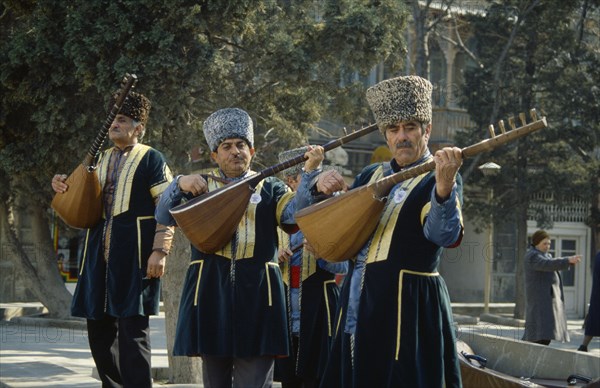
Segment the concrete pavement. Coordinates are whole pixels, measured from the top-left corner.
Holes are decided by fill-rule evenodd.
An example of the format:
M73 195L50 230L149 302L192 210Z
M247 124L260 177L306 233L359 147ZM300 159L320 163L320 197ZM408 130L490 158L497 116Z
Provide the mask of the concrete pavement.
M0 387L69 387L74 388L101 387L100 381L94 377L94 364L89 351L84 321L53 321L46 318L20 317L16 316L9 321L0 321ZM470 333L478 333L520 340L524 328L505 325L510 320L505 317L500 317L494 323L494 315L489 315L486 322L468 316L459 316L455 318L458 324L458 337L468 341ZM164 313L150 319L153 369L156 386L168 385L168 362L166 342ZM570 320L569 325L571 343L551 343L550 347L575 352L583 337L582 320ZM595 338L589 347L589 354L597 357L600 365L600 338ZM189 387L202 385L169 384L168 387Z
M0 322L0 386L5 387L80 387L100 387L100 382L95 376L94 363L90 353L85 325L83 321L66 321L60 322L38 318L13 318L13 320ZM165 375L168 364L164 326L164 314L150 319L153 372L161 377Z

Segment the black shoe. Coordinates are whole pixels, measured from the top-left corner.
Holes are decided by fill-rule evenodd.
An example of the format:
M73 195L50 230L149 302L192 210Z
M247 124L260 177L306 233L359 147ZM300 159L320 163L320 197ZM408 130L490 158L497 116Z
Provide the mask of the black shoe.
M576 350L584 352L588 352L588 349L586 345L580 345L578 349Z

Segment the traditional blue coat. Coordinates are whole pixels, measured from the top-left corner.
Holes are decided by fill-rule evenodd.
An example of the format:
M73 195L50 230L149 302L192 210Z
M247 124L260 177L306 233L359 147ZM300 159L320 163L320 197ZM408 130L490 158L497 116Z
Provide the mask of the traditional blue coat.
M359 254L351 272L347 275L341 294L341 308L336 323L336 335L321 387L358 387L461 387L461 379L455 344L450 299L444 281L437 271L442 248L429 240L424 230L426 221L433 206L432 199L435 182L434 171L396 185L390 194L376 230ZM365 168L355 181L354 188L375 181L392 172L379 163ZM462 197L462 183L459 175L448 208L460 219L460 204ZM350 332L347 323L349 308L353 309L354 327ZM357 306L351 303L352 289L359 290ZM457 237L463 232L459 221ZM360 267L362 272L357 278L354 273Z
M347 262L337 263L330 263L318 258L307 250L301 249L294 253L290 261L281 264L285 286L290 338L294 335L298 337L297 353L287 358L276 359L275 370L275 380L284 382L293 381L299 376L304 379L318 380L322 376L329 353L334 331L335 315L338 306L339 290L335 278L336 274L346 274L348 266ZM290 242L288 247L291 249L303 243L304 236L300 230L288 238ZM299 320L293 317L294 311L292 298L299 298L298 308ZM297 290L298 296L290 290Z
M596 254L593 268L592 285L591 295L590 296L589 311L585 321L585 336L600 336L600 251Z
M277 227L293 221L294 205L294 195L282 181L272 176L261 181L257 186L255 192L259 197L252 197L231 241L215 254L207 254L192 247L191 262L184 282L174 347L174 355L197 356L223 356L240 358L262 356L287 356L289 351L288 344L285 299L281 272L276 257L278 242ZM157 212L158 221L168 225L174 222L167 211L180 202L182 195L174 181L162 197ZM209 192L221 187L223 183L208 178ZM220 174L216 170L213 175Z
M159 308L160 279L146 279L147 262L152 250L156 227L154 215L156 198L163 192L172 178L163 156L159 151L142 144L136 144L131 150L116 178L112 205L104 210L104 216L97 225L87 230L78 281L73 298L71 311L72 315L89 319L100 319L106 314L116 317L127 317L158 314ZM116 148L110 148L102 154L97 170L101 186L105 187L110 156L113 151L118 152ZM105 247L108 247L108 256L105 257ZM110 241L104 242L107 235Z

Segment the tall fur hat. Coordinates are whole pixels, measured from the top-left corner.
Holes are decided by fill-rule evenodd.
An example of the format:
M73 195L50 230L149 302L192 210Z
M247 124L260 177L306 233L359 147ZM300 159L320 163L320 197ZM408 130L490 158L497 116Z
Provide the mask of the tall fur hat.
M253 146L254 139L253 130L253 123L248 113L241 109L237 108L224 108L213 113L204 121L203 130L208 145L213 153L225 139L240 138L246 141L251 149Z
M303 155L308 151L308 147L304 146L299 148L283 151L278 155L279 161L281 163L301 155ZM285 176L295 176L300 173L304 163L300 163L284 170L283 170L282 174Z
M432 84L427 80L418 76L402 76L382 81L369 88L366 93L366 97L381 132L385 133L386 128L401 121L406 121L415 120L425 124L431 122L432 112L431 96L432 94Z
M127 116L145 125L148 119L151 106L150 100L142 94L130 91L121 108L119 114ZM114 104L121 90L116 90L113 94L110 102L109 109L110 110Z

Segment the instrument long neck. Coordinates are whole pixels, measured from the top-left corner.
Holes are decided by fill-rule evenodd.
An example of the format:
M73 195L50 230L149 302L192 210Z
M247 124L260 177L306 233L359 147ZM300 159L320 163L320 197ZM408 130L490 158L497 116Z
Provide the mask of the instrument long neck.
M87 152L83 164L89 169L95 167L98 156L101 148L107 136L109 130L114 120L120 109L120 107L115 104L112 108L103 125L101 129L97 135L93 143Z
M461 150L463 158L469 158L486 151L490 151L502 145L524 136L539 129L546 127L547 123L545 117L544 118L502 134L482 141L473 145L466 147ZM369 186L374 190L375 194L378 198L385 198L389 193L394 185L403 181L420 175L435 169L435 161L430 161L425 163L391 175L381 179L373 183Z
M373 124L366 127L327 143L322 146L326 152L340 146L374 131L378 128L376 124ZM259 172L261 179L275 174L286 169L294 166L303 162L308 159L304 155L300 155L292 159L282 162Z
M126 74L121 91L117 97L103 125L87 153L82 163L86 167L89 172L95 169L100 150L105 140L112 123L124 104L125 100L137 81L137 76L134 74Z

